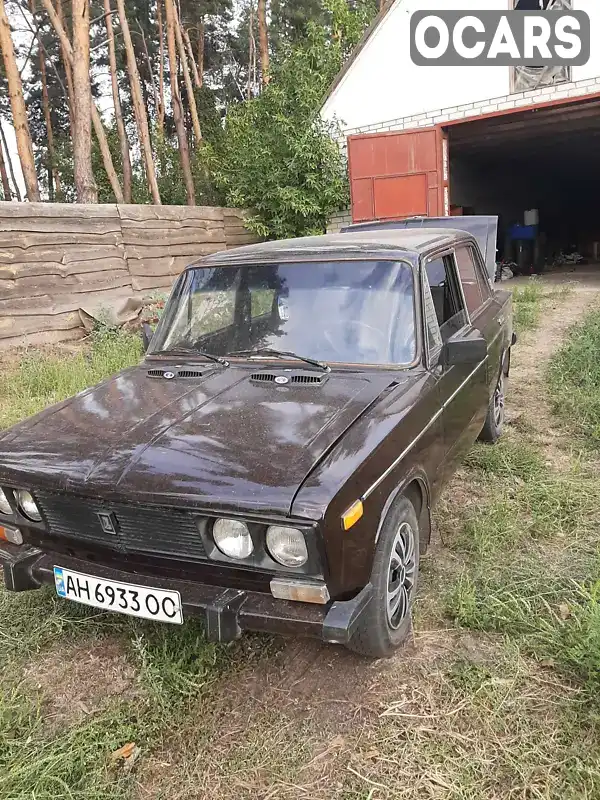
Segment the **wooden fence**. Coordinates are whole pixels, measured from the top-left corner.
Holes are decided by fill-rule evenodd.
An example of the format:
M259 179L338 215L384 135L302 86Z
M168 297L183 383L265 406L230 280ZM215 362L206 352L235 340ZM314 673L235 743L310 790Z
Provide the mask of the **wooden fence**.
M140 308L143 298L159 291L167 291L183 268L201 256L257 240L244 228L244 211L215 207L112 205L91 205L0 202L0 347L55 342L78 338L82 335L80 309L92 313L108 308L116 318L123 318Z

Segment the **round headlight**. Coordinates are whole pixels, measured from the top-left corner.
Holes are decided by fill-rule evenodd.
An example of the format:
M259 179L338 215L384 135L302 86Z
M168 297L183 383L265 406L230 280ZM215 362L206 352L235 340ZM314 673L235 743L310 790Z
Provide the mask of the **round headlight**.
M280 564L287 567L301 567L308 561L308 551L304 535L300 530L292 528L279 526L272 526L268 528L266 539L267 547L272 557Z
M247 558L252 554L254 547L252 539L246 524L240 521L227 519L219 519L214 523L213 532L213 537L216 545L223 554L231 558L239 560Z
M5 493L1 488L0 490L0 513L7 515L12 515L13 513L11 506Z
M42 518L36 502L30 492L26 490L19 490L17 494L18 504L21 511L29 520L36 522L41 522Z

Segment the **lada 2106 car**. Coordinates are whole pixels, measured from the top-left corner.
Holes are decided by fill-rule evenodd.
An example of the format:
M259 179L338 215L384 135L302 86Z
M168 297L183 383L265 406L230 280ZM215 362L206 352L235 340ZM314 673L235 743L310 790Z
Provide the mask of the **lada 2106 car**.
M192 614L204 617L209 639L234 640L245 629L318 637L372 657L389 656L409 635L420 558L430 541L430 510L464 453L478 437L493 443L503 430L505 384L513 341L511 295L492 287L476 239L464 231L435 229L359 230L334 235L253 245L205 257L181 273L141 363L0 433L0 552L7 589L21 592L52 583L61 597L113 611L181 625Z

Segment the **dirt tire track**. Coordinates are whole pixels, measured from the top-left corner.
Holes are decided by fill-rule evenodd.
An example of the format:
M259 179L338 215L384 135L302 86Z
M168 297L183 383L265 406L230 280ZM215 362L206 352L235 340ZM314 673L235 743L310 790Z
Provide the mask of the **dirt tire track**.
M517 427L524 422L534 434L540 445L544 447L548 462L556 466L566 466L569 456L561 439L563 431L559 423L553 418L545 387L545 377L550 359L563 342L569 329L600 301L600 280L598 276L581 282L574 282L571 275L566 275L563 280L542 281L545 291L552 291L559 285L565 286L568 293L544 299L539 326L535 329L524 333L514 349L508 395L508 421Z

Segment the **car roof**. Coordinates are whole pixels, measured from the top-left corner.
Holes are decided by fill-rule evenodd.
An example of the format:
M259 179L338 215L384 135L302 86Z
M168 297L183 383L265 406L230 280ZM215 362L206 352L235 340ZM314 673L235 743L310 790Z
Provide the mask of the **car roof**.
M419 257L432 250L467 240L474 241L471 235L462 231L441 228L418 229L369 230L264 242L220 252L205 257L191 264L189 268L199 267L236 266L246 264L325 260L355 260L362 258L402 259L415 263Z

